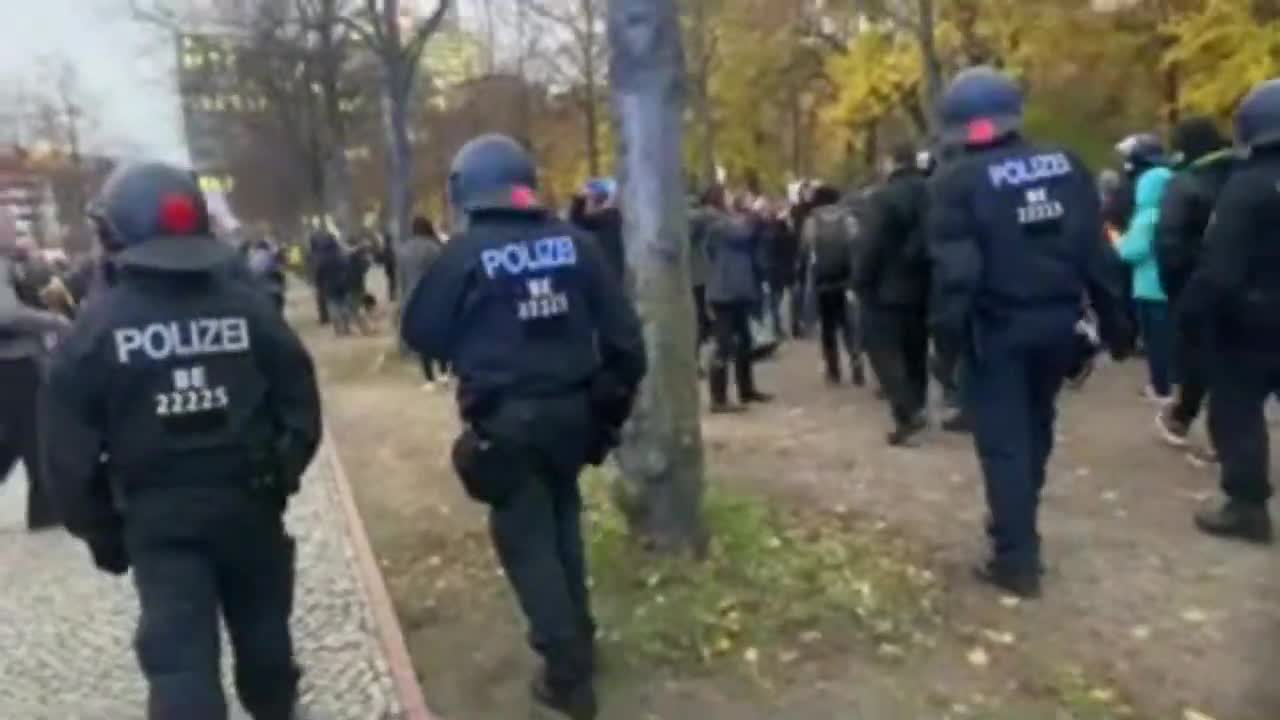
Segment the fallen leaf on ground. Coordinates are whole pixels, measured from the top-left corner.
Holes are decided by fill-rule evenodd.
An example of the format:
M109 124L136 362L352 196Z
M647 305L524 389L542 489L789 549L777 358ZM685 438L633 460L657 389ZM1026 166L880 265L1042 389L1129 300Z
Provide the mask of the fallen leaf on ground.
M1115 698L1115 692L1112 690L1104 688L1096 688L1090 691L1089 696L1093 700L1104 703L1111 703Z
M976 667L986 667L989 663L990 659L985 649L979 646L971 650L967 655L967 659L970 664Z
M1141 625L1131 628L1131 635L1134 639L1141 640L1146 640L1150 635L1151 631L1149 627L1144 625Z
M901 658L904 654L903 650L899 646L889 643L881 643L878 647L879 654L885 657L896 658Z
M779 661L784 664L791 664L799 658L799 653L797 652L788 650L779 653Z
M1006 608L1012 608L1016 607L1020 604L1020 600L1018 597L1010 595L1002 595L999 600L1000 605Z
M814 631L805 631L800 637L801 641L806 644L812 644L820 640L822 637L821 633Z
M992 629L984 629L983 634L989 642L999 645L1011 645L1015 643L1016 639L1015 634L1011 632L991 630Z
M1207 619L1207 615L1204 611L1197 608L1190 608L1183 611L1181 614L1183 620L1190 623L1204 623Z
M1189 708L1183 711L1183 720L1215 720L1213 717L1197 710Z

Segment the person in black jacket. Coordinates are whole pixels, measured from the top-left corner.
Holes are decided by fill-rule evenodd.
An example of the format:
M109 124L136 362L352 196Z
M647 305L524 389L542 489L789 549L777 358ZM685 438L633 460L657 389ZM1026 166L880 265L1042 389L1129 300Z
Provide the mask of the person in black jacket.
M615 201L615 190L611 180L595 179L587 183L582 194L574 200L571 212L571 221L581 229L593 235L600 247L615 277L621 282L625 274L625 249L623 243L622 215Z
M85 306L66 341L53 355L41 404L42 422L50 429L41 450L52 494L68 532L87 543L97 567L118 576L132 569L141 611L135 649L149 684L147 719L223 720L228 712L219 670L219 621L224 619L235 657L236 688L242 704L254 720L298 719L299 677L289 627L294 591L295 548L282 516L321 440L322 420L313 364L304 347L259 289L226 271L235 262L235 250L211 235L206 203L190 173L164 164L123 166L107 180L94 213L101 241L118 270L114 284Z
M753 403L768 403L773 396L759 391L755 383L750 326L750 316L761 300L761 291L764 281L763 262L753 221L746 215L726 212L725 188L717 186L708 192L708 216L704 242L707 265L706 297L712 317L715 351L708 373L712 413L732 412ZM729 365L733 367L741 407L731 406L728 401Z
M1170 183L1163 199L1155 246L1161 281L1175 317L1175 363L1179 370L1180 381L1175 401L1161 409L1156 418L1157 429L1165 441L1176 447L1186 447L1189 429L1200 411L1208 387L1204 328L1185 320L1180 312L1181 300L1188 282L1200 263L1204 237L1219 194L1230 176L1236 161L1235 155L1213 121L1206 117L1193 117L1183 121L1173 130L1173 148L1183 156L1185 164ZM1192 456L1206 460L1212 459L1212 451L1203 451Z
M1236 116L1236 142L1250 149L1248 158L1241 161L1221 191L1205 236L1202 262L1183 292L1182 309L1189 322L1206 323L1215 359L1210 368L1209 412L1208 423L1211 439L1221 458L1221 487L1227 499L1221 506L1196 514L1195 522L1207 534L1269 544L1274 536L1267 504L1271 496L1269 439L1264 410L1266 399L1280 390L1280 243L1275 242L1280 220L1280 78L1256 87L1243 102Z
M886 184L873 194L867 212L866 242L861 261L856 265L855 288L861 301L867 349L872 366L884 389L891 406L895 427L888 437L890 445L904 445L927 426L925 415L928 381L927 358L928 354L927 300L929 292L929 264L925 235L928 195L925 177L916 167L916 152L908 144L895 149L891 157L892 167Z
M593 679L595 626L591 613L581 525L582 499L577 478L585 464L599 464L616 443L648 364L640 322L596 242L549 213L537 199L537 172L531 157L509 137L490 135L474 139L461 149L452 166L449 192L454 211L467 216L466 230L454 236L411 293L401 329L403 340L423 357L449 361L459 378L459 411L467 427L454 446L454 466L471 496L490 505L491 534L500 562L530 622L530 642L545 660L545 668L533 685L536 701L575 720L593 720L598 711Z
M975 571L979 580L1024 597L1039 596L1043 569L1037 516L1053 446L1056 397L1078 354L1075 328L1083 316L1082 299L1088 297L1099 319L1100 333L1118 359L1127 355L1133 338L1123 315L1113 265L1107 262L1098 192L1085 165L1065 150L1031 143L1022 137L1023 95L1018 85L996 69L981 67L964 70L952 81L939 107L946 134L965 147L965 157L940 169L931 189L928 232L936 303L930 307L930 319L940 337L965 351L963 392L984 477L989 510L990 559Z

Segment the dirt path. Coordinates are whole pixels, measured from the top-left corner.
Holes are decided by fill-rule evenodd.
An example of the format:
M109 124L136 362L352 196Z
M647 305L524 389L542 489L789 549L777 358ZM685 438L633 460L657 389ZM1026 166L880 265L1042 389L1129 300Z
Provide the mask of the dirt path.
M1043 518L1050 574L1043 602L1013 606L978 587L968 577L968 565L981 556L983 504L971 446L966 439L934 435L918 450L891 450L883 445L886 413L867 391L826 389L818 379L816 348L801 343L762 369L762 382L781 396L777 405L743 416L706 420L713 481L788 503L846 508L927 547L943 578L950 634L934 651L893 666L875 661L873 652L853 652L797 667L780 687L765 687L730 671L682 678L660 671L606 673L602 682L609 720L897 718L985 717L1023 720L1122 717L1127 701L1141 718L1180 718L1190 708L1216 720L1274 720L1280 716L1280 686L1272 681L1280 635L1280 570L1277 553L1203 539L1192 531L1189 514L1214 492L1214 479L1153 442L1150 408L1137 397L1140 375L1135 367L1108 368L1080 395L1068 395ZM324 376L327 410L434 708L460 720L517 717L512 708L526 707L524 679L535 665L523 644L523 627L491 558L482 513L462 493L446 463L456 424L450 395L423 391L411 366L375 365L387 338L334 341L327 333L306 329ZM1058 680L1069 667L1082 667L1089 681L1078 688ZM1118 711L1083 710L1099 698Z

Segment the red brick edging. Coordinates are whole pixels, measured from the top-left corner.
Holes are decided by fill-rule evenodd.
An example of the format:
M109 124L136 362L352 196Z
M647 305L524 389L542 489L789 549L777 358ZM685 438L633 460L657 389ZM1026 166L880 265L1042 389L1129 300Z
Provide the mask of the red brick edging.
M392 680L404 711L403 720L444 720L432 713L428 707L414 668L401 627L380 569L333 438L329 436L325 443L327 458L333 472L340 502L362 587L372 615Z

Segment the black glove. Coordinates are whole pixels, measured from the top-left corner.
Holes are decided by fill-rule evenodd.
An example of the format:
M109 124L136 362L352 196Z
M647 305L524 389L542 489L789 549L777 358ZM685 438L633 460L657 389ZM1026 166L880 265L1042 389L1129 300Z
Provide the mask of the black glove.
M628 386L617 380L613 374L607 371L597 373L592 379L589 390L591 407L598 421L616 430L621 428L629 418L632 412L636 391L635 386Z
M131 562L122 537L117 534L110 534L88 539L87 541L95 566L105 572L119 576L128 572Z

